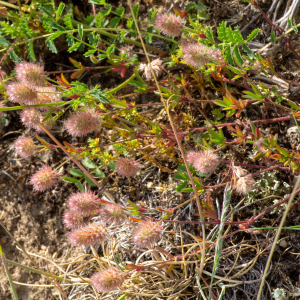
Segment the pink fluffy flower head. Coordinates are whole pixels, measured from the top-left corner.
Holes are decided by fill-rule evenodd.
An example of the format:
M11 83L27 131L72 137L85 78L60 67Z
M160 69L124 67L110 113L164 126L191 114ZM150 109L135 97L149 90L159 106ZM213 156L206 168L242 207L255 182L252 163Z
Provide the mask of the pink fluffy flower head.
M59 94L55 94L57 93L57 89L55 87L51 86L49 87L38 87L37 90L38 93L37 100L36 104L44 104L58 102L60 101L60 96ZM37 108L42 111L50 109L49 108L49 106L46 106L42 107Z
M91 283L95 290L99 292L108 292L113 291L120 287L123 283L127 274L113 267L109 267L109 268L96 273L91 277Z
M68 239L70 243L74 246L86 246L84 247L98 245L105 241L107 238L107 230L103 224L99 222L95 223L93 223L80 228L73 231L69 234Z
M236 184L236 189L237 193L241 195L245 195L249 192L254 189L255 180L254 179L251 175L246 175L246 176L239 178Z
M140 167L138 163L135 162L135 161L128 158L120 158L116 164L116 171L119 176L126 177L132 177L136 175Z
M14 103L21 103L27 105L37 104L37 92L34 86L20 82L12 82L7 86L7 90L6 90L9 100L10 101Z
M186 61L186 63L197 69L203 67L211 60L222 61L222 55L220 50L210 48L202 44L194 43L189 43L187 44L182 47L183 53L182 59Z
M66 120L65 125L67 132L71 135L76 137L81 136L86 136L86 135L95 131L99 130L99 129L101 125L101 119L99 115L95 110L91 109L87 109L84 111L79 111L73 114Z
M158 77L162 74L163 68L163 61L159 59L156 59L151 62L151 65L156 77ZM141 63L139 67L139 70L144 71L144 76L145 76L147 80L153 79L153 77L150 65L148 64Z
M49 166L48 165L44 165L43 167L39 169L36 173L33 174L30 180L30 184L32 184L34 189L34 190L43 192L44 191L48 190L51 188L58 182L59 178L59 174Z
M100 209L99 214L101 218L101 219L104 223L109 224L114 223L114 225L116 225L120 224L124 220L125 216L124 212L121 206L117 204L113 203L109 204L105 204L104 207Z
M217 167L219 163L219 159L217 154L212 150L205 150L198 152L192 151L188 153L187 158L188 162L193 165L193 166L198 172L207 174L213 172Z
M159 30L164 34L168 36L173 37L179 36L182 32L184 28L184 19L172 13L161 13L163 14L158 14L154 19L155 29Z
M100 206L97 196L93 192L89 191L84 191L86 192L79 192L71 194L69 198L68 197L67 205L71 211L75 211L78 215L82 215L86 217L93 215L94 211Z
M82 227L84 224L82 215L78 214L78 212L73 210L68 210L64 213L63 217L63 221L62 221L66 228L71 229L76 229Z
M23 124L23 125L27 127L37 129L35 130L40 131L42 130L38 126L43 119L43 118L40 112L39 112L34 109L26 109L22 111L20 115L21 121Z
M142 248L147 248L145 247L151 248L160 240L162 233L163 227L155 222L153 222L149 220L145 221L143 221L139 224L138 228L135 229L132 235L132 241L137 247Z
M45 86L45 82L46 78L44 70L44 65L40 63L26 62L20 62L22 63L17 63L15 69L17 79L21 82L25 84L28 84L36 86Z
M22 157L27 157L33 155L35 151L35 147L36 148L32 139L33 138L22 136L15 140L13 145L17 154Z

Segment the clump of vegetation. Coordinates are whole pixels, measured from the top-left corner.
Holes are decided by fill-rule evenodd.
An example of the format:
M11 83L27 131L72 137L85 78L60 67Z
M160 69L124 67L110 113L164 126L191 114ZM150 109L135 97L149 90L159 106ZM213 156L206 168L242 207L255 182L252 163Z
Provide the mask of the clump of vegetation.
M148 12L148 21L141 20L139 4L116 8L102 0L89 0L94 12L80 21L74 14L74 6L62 2L57 6L53 0L41 3L35 1L19 7L7 2L0 25L0 43L2 47L2 65L15 63L14 69L9 75L1 71L0 81L3 100L0 104L0 119L6 118L4 112L16 111L27 133L14 141L15 153L23 159L39 160L39 153L47 151L54 159L58 150L68 157L56 165L44 165L28 179L35 192L51 191L61 182L78 190L66 199L66 210L61 217L70 245L90 250L91 261L80 262L62 275L45 274L65 299L68 289L63 283L88 285L87 291L99 299L105 299L107 293L114 299L138 299L139 292L143 299L170 297L175 289L181 299L187 286L196 290L195 299L221 299L225 296L226 285L220 288L219 281L241 285L245 282L244 276L254 268L257 259L265 250L256 248L250 243L247 249L257 249L257 256L231 278L225 271L229 267L220 268L220 264L229 252L226 243L229 238L238 238L240 234L262 234L262 228L255 230L255 223L266 214L288 212L291 203L290 186L285 182L277 184L273 179L275 170L287 174L299 173L300 167L300 154L281 142L278 134L264 131L267 124L292 121L299 122L300 105L289 95L265 84L273 77L279 78L291 86L298 83L282 77L268 58L251 49L251 43L259 36L260 28L253 29L246 37L237 25L234 29L224 21L215 28L204 24L208 17L205 5L199 2L180 8L173 4L166 13L158 13L155 8ZM149 167L171 175L168 180L176 181L172 191L178 201L170 205L158 196L158 206L128 199L108 198L108 189L119 185L127 185L147 189L145 171ZM51 51L54 56L64 47L68 50L72 70L49 71L38 57L39 51ZM98 70L104 70L118 79L115 86L92 84L86 77ZM279 197L278 201L256 205L255 213L244 213L235 218L242 204L248 206L257 200L275 194ZM279 28L263 13L270 27L273 44L283 38L292 53L296 55L288 34L275 35ZM269 118L252 117L252 111L272 111ZM160 102L140 103L138 98L143 95ZM165 44L164 50L156 47L153 40L162 40ZM68 135L66 140L56 136L59 131ZM289 20L290 27L297 33L297 26ZM225 198L222 206L217 199L221 194ZM66 166L68 174L62 174L61 166ZM194 265L188 277L187 265ZM240 259L238 255L232 262L235 266ZM262 295L256 285L257 299ZM259 8L255 1L249 1L254 7ZM112 183L111 178L118 178L118 183ZM263 286L268 266L261 281ZM132 260L132 248L137 259ZM91 66L85 66L87 57ZM180 226L190 226L188 231ZM150 109L158 107L154 114ZM189 208L189 217L185 212Z

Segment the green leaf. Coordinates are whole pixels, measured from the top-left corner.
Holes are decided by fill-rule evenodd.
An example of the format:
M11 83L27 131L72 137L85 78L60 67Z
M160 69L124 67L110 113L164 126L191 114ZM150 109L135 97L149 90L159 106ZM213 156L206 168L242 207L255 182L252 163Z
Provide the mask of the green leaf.
M70 14L66 14L64 17L64 23L65 25L68 30L72 30L74 29L72 23L72 19Z
M89 92L89 96L90 95L94 97L102 103L110 103L110 101L106 96L104 91L98 90L94 88L94 89Z
M233 53L235 54L235 60L238 66L241 67L242 67L242 66L244 62L241 55L238 45L235 45L233 49Z
M125 10L125 8L123 7L118 7L115 11L115 12L118 16L123 17Z
M84 191L85 190L83 186L79 180L76 184L76 185L80 191Z
M97 176L102 177L100 178L105 178L106 177L104 173L100 170L97 168L96 168L93 173L94 174Z
M136 19L138 19L139 8L139 4L137 4L133 6L133 12Z
M276 42L276 37L274 31L271 31L270 37L271 43L275 44Z
M226 31L227 23L226 21L222 21L222 23L220 23L218 28L217 29L218 38L221 42L225 42L226 38Z
M116 169L116 165L115 161L111 160L108 164L108 165L114 172Z
M184 165L179 165L177 169L177 172L182 173L187 172L186 166Z
M120 17L116 17L118 16L115 17L110 20L110 24L112 28L116 28L120 21L121 20Z
M68 52L72 52L78 49L81 44L80 42L76 42L75 44L68 49Z
M85 18L83 22L84 24L89 26L93 26L95 22L95 18L93 14L91 14Z
M65 5L62 1L59 5L59 6L56 12L56 21L58 21L64 9Z
M83 25L82 24L78 24L78 33L81 40L83 39Z
M187 12L192 9L195 8L196 3L195 2L191 2L189 3L188 3L185 9L186 13Z
M57 31L54 33L45 40L47 41L52 41L64 33L64 31Z
M145 86L142 82L133 80L132 80L128 83L130 84L137 87L144 87Z
M214 103L220 106L228 108L226 107L228 107L230 106L223 101L221 100L215 100Z
M247 37L246 41L249 42L253 40L258 34L260 30L261 29L257 28L253 30Z
M177 192L181 192L183 188L184 189L188 184L188 181L185 181L183 182L177 186L176 191Z
M151 9L148 15L148 20L149 18L150 22L153 22L154 18L157 13L157 9L153 8L154 9Z
M227 44L226 49L224 53L224 57L229 64L232 65L234 64L233 57L232 58L231 48L229 44L228 46Z
M78 179L71 177L64 176L63 178L62 176L62 180L69 183L74 183L78 182Z
M188 180L189 178L190 177L186 174L182 174L180 173L178 174L174 174L174 179L179 180Z
M10 42L5 39L1 34L0 36L0 44L4 46L9 46L12 44Z
M67 43L68 41L68 46L71 47L75 44L75 41L72 35L68 35L67 33L66 37Z
M90 169L95 169L97 166L87 157L86 157L82 160L82 164L86 167Z
M47 46L50 50L51 51L54 53L58 53L57 49L53 41L46 41L46 44Z
M84 175L84 173L80 170L72 168L69 170L69 172L70 174L76 177L83 177Z
M105 0L89 0L90 5L91 4L104 5L106 3Z
M50 10L42 6L39 6L39 10L46 14L47 16L53 19L52 15Z
M235 39L237 43L239 43L243 44L244 42L243 36L242 35L238 26L236 26L233 31L234 32L232 32Z
M85 57L89 57L91 55L95 53L95 51L98 51L94 49L90 49L92 50L89 50L86 52L84 54Z
M18 63L22 62L22 59L18 57L14 50L12 50L9 54L10 58L15 62Z
M242 46L244 51L245 51L248 56L255 59L256 58L256 54L246 45L248 44L243 44Z
M32 61L36 61L36 57L35 56L33 46L33 42L31 41L27 43L26 51L30 60Z
M93 186L97 186L96 185L89 177L85 176L85 181L89 184Z

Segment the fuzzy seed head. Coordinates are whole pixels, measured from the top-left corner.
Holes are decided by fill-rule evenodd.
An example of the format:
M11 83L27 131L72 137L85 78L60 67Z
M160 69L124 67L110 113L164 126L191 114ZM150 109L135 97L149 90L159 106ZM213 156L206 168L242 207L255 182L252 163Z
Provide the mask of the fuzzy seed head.
M19 138L15 140L13 145L17 154L22 157L27 157L33 155L35 151L35 147L36 148L32 139L32 138L22 136L24 137L19 137Z
M167 36L174 37L179 36L182 32L184 28L184 19L172 13L165 13L161 14L158 14L154 19L155 29L157 29Z
M67 229L77 229L83 226L84 225L83 216L77 213L79 212L76 211L69 210L65 212L63 216L63 221L62 221L64 225Z
M33 85L27 84L20 82L12 82L7 86L7 90L6 90L9 100L10 101L14 103L21 103L26 105L30 105L37 104L37 93L36 89Z
M113 267L109 267L109 268L96 273L91 277L91 283L95 290L99 292L108 292L113 291L120 287L123 283L127 274L122 272L119 270Z
M187 156L188 158L188 162L191 163L198 172L207 174L213 172L217 167L219 163L218 155L212 150L205 150L203 151L197 152L193 151L189 152Z
M245 195L249 192L254 189L254 187L255 181L251 175L246 175L246 176L239 178L236 184L236 189L237 193L241 195Z
M98 245L105 241L107 238L107 231L103 223L97 222L98 223L93 223L80 228L73 231L69 234L68 239L70 243L74 246L86 246L84 247Z
M43 119L43 118L40 112L39 112L34 109L26 109L22 111L20 115L21 123L22 121L23 125L27 127L36 129L37 131L41 131L41 130L38 125Z
M76 137L81 136L85 136L90 133L91 133L100 129L101 123L101 119L99 115L95 110L91 109L87 109L84 111L79 111L73 114L67 119L65 123L65 127L68 133L71 135Z
M153 222L149 220L140 223L137 229L135 229L132 235L132 241L137 247L142 248L147 248L145 247L151 248L160 240L162 233L163 227L155 222Z
M53 93L57 93L57 89L55 87L51 86L52 87L38 87L37 90L38 94L37 95L37 103L35 104L44 104L58 102L60 101L60 96L59 94L55 94ZM50 107L48 106L44 106L46 107L39 107L38 109L42 111L49 110Z
M28 84L36 86L45 86L46 81L45 83L46 77L44 71L44 65L40 63L26 62L23 62L16 64L15 70L17 79L21 82L25 84Z
M68 208L72 211L74 211L79 215L86 217L93 215L94 211L100 206L97 196L93 192L89 191L84 191L86 192L79 192L71 194L69 198L68 199L67 204Z
M222 61L222 54L220 50L210 48L202 44L198 44L193 42L194 43L188 43L182 48L183 52L183 54L182 58L186 61L186 63L197 69L203 67L211 60Z
M158 77L162 74L163 68L163 61L159 59L156 59L151 62L151 65L156 77ZM141 63L139 67L139 70L144 71L144 76L145 76L147 80L153 79L153 77L150 65L148 64Z
M119 176L126 177L132 177L136 175L140 167L138 163L135 162L135 161L128 158L120 158L116 164L116 171Z
M33 174L30 180L30 184L32 184L34 189L34 190L43 192L44 191L48 190L51 188L58 182L59 178L59 174L49 166L48 165L44 165L43 167L39 169L36 173Z
M124 212L121 206L117 204L113 203L109 204L105 204L103 208L102 207L99 213L100 216L102 221L107 224L112 224L113 222L115 226L116 225L120 224L124 220L125 216Z

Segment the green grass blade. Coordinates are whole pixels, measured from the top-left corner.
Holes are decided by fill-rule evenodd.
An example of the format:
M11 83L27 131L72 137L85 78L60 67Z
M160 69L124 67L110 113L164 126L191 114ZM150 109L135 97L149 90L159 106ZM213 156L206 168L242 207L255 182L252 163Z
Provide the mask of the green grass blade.
M15 300L19 300L17 293L15 289L15 287L9 271L7 266L5 256L4 258L4 253L3 253L1 245L0 246L0 254L2 262L4 266L5 271L7 275L9 281L13 294Z

